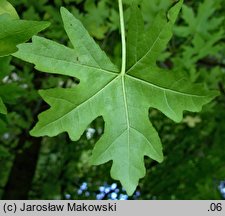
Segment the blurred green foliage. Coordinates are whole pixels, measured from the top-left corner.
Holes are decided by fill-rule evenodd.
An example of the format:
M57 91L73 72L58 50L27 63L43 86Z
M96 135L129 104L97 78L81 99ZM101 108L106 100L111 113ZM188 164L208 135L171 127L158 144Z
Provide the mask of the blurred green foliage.
M222 0L200 0L196 1L186 0L179 18L174 29L174 35L167 49L163 52L158 61L159 66L169 69L173 68L177 73L186 73L193 82L203 82L212 89L218 89L222 94L218 97L199 114L185 113L184 121L179 124L175 124L156 110L149 110L149 116L159 132L164 148L165 160L160 165L146 158L147 176L140 182L138 190L141 194L138 199L221 199L218 187L219 182L225 179L225 119L225 38L224 34L225 28L224 13L225 7ZM54 138L34 138L29 135L29 131L37 120L37 114L48 108L38 94L37 89L44 88L44 89L58 86L69 87L78 83L78 81L66 77L40 73L35 70L32 65L25 63L13 57L6 57L0 59L0 94L8 110L7 116L0 114L0 196L7 199L7 194L12 193L13 198L36 199L65 199L69 193L71 199L95 199L101 185L114 183L109 175L110 163L97 167L89 165L88 160L95 142L99 139L104 130L104 123L101 117L97 119L89 126L94 130L87 130L78 142L71 142L66 134L62 134ZM119 66L120 62L120 47L119 22L117 1L107 0L39 0L12 0L8 1L16 8L20 18L31 20L42 20L51 22L51 26L39 34L56 41L71 46L64 31L58 9L63 6L70 10L75 16L81 20L90 33L100 45ZM174 1L170 0L142 0L140 4L147 29L159 10L167 10ZM34 176L24 177L30 184L22 196L19 192L24 189L11 187L13 182L12 177L14 171L28 170L30 160L34 162L33 168ZM88 183L88 193L77 194L77 192L84 181ZM40 148L36 151L37 159L30 154L37 144ZM129 7L125 5L125 19L129 18ZM18 157L21 163L25 167L18 167ZM19 184L20 178L15 180ZM131 197L132 200L138 197Z

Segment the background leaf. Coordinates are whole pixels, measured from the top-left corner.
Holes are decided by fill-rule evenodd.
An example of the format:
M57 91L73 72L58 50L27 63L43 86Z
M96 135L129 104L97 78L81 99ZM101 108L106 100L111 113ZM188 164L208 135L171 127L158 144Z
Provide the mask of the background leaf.
M0 28L5 30L0 32L0 56L5 56L11 54L17 50L15 46L26 41L33 35L44 29L50 25L47 23L37 22L33 21L17 20L6 14L2 14L1 16L0 14Z

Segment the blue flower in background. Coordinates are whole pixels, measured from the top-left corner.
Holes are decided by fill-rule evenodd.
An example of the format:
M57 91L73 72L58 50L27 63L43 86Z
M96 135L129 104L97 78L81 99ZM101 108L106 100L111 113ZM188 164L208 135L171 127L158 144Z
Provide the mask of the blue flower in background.
M219 188L219 190L223 198L225 199L225 181L221 181L218 188Z

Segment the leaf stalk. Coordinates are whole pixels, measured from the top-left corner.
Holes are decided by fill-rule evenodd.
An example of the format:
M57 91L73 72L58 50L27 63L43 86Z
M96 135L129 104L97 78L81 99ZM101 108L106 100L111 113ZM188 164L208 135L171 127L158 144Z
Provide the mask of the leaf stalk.
M124 16L123 9L123 5L122 0L118 0L119 9L120 23L121 32L122 48L122 62L121 71L121 75L125 75L126 69L126 44L125 31Z

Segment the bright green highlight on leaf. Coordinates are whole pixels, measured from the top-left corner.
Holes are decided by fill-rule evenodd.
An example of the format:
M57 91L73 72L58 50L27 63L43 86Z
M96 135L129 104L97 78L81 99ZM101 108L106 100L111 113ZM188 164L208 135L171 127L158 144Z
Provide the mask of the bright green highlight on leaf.
M132 5L127 37L125 42L125 35L122 6L122 1L119 2L123 50L123 65L121 71L117 68L89 35L79 20L75 18L66 9L62 8L61 13L65 29L74 48L72 49L47 39L35 36L32 43L19 45L19 51L13 55L34 64L36 69L44 72L65 75L78 78L81 83L77 86L69 89L59 88L39 91L42 98L52 107L39 115L39 121L31 132L32 136L55 136L63 132L67 132L72 140L78 140L90 123L99 116L103 116L105 123L104 133L94 147L91 162L96 165L112 161L111 176L120 181L130 196L137 187L139 179L145 176L144 156L147 156L159 162L163 160L162 146L159 136L149 120L149 108L156 108L176 122L181 122L184 110L196 112L201 110L202 106L210 101L216 96L218 92L206 90L203 85L192 84L184 77L179 76L170 71L165 71L157 67L156 62L159 55L165 48L172 35L172 28L183 1L178 2L168 13L167 18L162 12L156 17L149 30L145 31L142 15L137 6Z
M25 42L31 38L31 37L49 26L49 23L45 22L32 21L20 20L18 19L19 17L15 15L16 13L15 9L8 2L4 0L0 0L0 52L0 56L4 56L9 55L17 51L16 45Z

